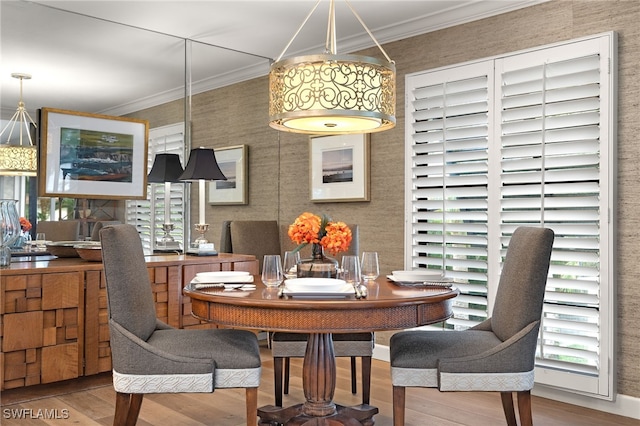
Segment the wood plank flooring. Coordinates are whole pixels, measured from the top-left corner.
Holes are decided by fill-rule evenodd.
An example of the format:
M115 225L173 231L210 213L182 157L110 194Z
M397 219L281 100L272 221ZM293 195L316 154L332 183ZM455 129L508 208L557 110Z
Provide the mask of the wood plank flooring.
M0 396L2 403L0 422L3 426L80 425L87 426L112 424L114 411L115 396L109 374L104 374L57 385L46 385L6 391ZM166 394L145 396L143 402L138 425L143 426L201 426L205 425L228 426L245 425L244 412L244 390L240 389L217 390L211 394ZM505 424L499 394L495 393L457 392L442 393L434 389L408 388L407 395L406 426L440 425L445 426L492 426ZM539 426L605 426L609 425L638 426L638 420L614 415L533 396L532 404L534 425ZM371 404L379 408L380 413L374 417L377 426L392 426L392 405L389 364L374 359L372 369ZM360 404L361 396L350 394L349 364L347 359L339 358L337 386L335 400L344 405ZM263 362L263 372L258 401L259 406L273 404L273 364L268 348L262 348ZM302 360L295 358L292 362L292 374L290 394L284 396L284 405L292 405L304 400L301 379Z

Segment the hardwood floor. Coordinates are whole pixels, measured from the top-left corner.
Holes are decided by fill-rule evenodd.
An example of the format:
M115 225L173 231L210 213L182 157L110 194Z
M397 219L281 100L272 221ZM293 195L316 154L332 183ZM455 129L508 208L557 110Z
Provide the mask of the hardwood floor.
M80 380L67 382L62 385L46 385L6 391L1 394L2 406L0 422L3 426L54 425L76 424L85 426L98 425L111 425L113 420L115 397L109 374L104 374ZM244 412L244 390L240 389L217 390L211 394L165 394L144 396L139 422L139 426L160 425L200 426L204 425L231 426L245 425ZM447 426L492 426L505 424L499 393L453 392L442 393L434 389L408 388L407 394L406 426L442 425ZM533 396L533 418L535 426L573 426L638 425L638 420L614 415ZM381 412L374 417L376 426L392 426L391 388L388 363L373 360L372 371L371 404L378 407ZM349 364L347 359L339 358L337 386L335 400L344 405L358 405L362 396L350 394ZM263 362L263 372L258 401L259 406L273 404L273 364L268 348L262 348ZM290 394L284 396L284 405L292 405L302 401L301 376L302 360L294 359L291 364L292 374Z

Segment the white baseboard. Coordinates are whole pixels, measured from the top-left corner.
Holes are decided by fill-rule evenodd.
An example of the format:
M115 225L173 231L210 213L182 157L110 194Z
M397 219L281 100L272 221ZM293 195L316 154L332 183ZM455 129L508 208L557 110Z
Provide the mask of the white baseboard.
M640 398L631 397L626 395L618 394L614 401L609 401L585 396L557 389L542 385L535 385L532 394L541 397L593 409L631 418L640 419ZM386 362L390 362L390 355L388 346L376 344L373 353L373 358Z

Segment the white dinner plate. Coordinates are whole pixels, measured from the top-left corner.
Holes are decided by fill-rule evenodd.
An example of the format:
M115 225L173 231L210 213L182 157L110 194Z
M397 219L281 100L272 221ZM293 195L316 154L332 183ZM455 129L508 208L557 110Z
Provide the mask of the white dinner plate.
M355 290L351 284L343 283L340 287L329 289L316 288L314 289L308 288L301 290L289 288L285 281L285 286L283 290L283 294L290 297L311 298L317 299L328 298L343 298L351 296L355 294Z
M400 286L410 286L417 287L426 286L447 287L451 287L453 284L453 279L449 277L440 277L439 279L431 280L416 280L418 281L410 280L400 280L392 275L388 275L387 278L391 281Z
M327 278L295 278L285 280L285 287L291 291L300 292L329 292L344 289L346 282L343 280Z
M253 282L253 276L248 273L250 272L238 271L217 271L215 272L205 272L197 273L193 281L200 283L236 283L240 282L242 283Z
M441 272L437 272L421 270L413 270L409 271L393 271L392 275L396 281L436 281L440 280L444 277Z

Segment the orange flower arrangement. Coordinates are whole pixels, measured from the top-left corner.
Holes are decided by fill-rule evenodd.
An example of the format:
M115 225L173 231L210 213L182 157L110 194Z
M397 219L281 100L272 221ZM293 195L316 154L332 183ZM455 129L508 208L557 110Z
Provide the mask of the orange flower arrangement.
M352 240L352 233L349 227L343 222L334 222L324 214L322 218L312 213L306 212L300 215L289 227L288 234L292 241L298 245L296 252L308 244L319 244L335 256L338 252L347 251Z
M31 230L32 226L32 225L29 220L23 217L20 217L19 220L21 228L23 232L27 232Z

